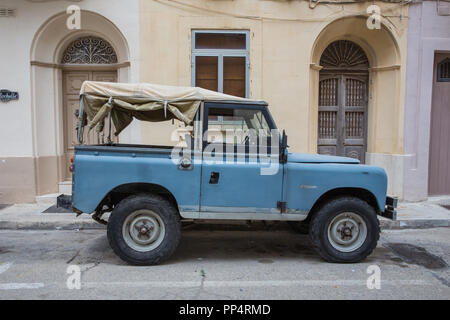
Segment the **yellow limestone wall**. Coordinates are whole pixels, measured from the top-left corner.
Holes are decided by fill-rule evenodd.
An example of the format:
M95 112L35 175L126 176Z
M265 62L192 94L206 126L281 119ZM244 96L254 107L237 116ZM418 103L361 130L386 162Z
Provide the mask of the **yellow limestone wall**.
M276 1L240 0L228 1L196 0L192 1L182 0L142 0L140 4L141 60L140 81L171 85L191 85L191 30L196 29L250 29L250 97L267 101L278 127L287 131L291 151L315 153L317 149L317 103L320 55L330 42L342 39L352 40L361 46L368 56L370 64L370 84L368 136L368 153L403 154L403 127L407 26L407 6L378 2L373 2L345 5L318 5L312 9L307 1ZM150 143L156 139L169 142L170 133L176 127L166 124L142 123L142 143ZM376 3L381 9L383 27L379 30L370 30L366 27L367 7Z

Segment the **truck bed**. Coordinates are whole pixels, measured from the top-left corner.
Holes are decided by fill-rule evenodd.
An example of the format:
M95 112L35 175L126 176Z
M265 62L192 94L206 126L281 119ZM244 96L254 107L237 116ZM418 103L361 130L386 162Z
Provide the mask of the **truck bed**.
M92 151L115 152L126 152L130 153L134 152L157 153L169 153L173 150L174 146L153 145L133 144L99 144L95 145L79 145L75 146L75 150L80 151Z

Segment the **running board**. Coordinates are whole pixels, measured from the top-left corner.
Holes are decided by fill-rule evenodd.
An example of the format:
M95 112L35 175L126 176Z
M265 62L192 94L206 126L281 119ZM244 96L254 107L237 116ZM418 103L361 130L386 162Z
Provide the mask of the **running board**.
M282 214L278 213L264 213L258 212L254 213L244 212L201 212L186 211L180 212L181 218L190 219L197 219L220 220L261 220L284 221L302 221L306 219L308 214L307 212L303 213L286 213Z

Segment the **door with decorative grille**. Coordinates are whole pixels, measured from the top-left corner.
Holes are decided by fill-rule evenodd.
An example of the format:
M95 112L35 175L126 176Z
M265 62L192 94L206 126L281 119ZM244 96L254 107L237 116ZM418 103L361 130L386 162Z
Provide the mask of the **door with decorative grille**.
M319 86L319 108L318 131L318 153L350 157L359 159L363 163L365 162L367 122L367 76L363 75L349 75L342 74L338 75L321 75Z
M363 49L354 42L346 40L338 40L329 44L321 56L320 65L324 68L320 71L319 90L318 140L318 153L358 158L364 164L367 141L367 116L368 94L368 75L369 61Z

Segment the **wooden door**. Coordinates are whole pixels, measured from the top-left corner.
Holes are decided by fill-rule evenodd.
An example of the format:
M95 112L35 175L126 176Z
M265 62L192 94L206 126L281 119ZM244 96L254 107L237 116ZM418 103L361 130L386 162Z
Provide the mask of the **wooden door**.
M363 164L365 161L367 126L367 75L335 74L326 75L321 75L319 86L319 108L318 131L318 153L350 157L359 159Z
M74 146L77 142L77 130L78 120L76 115L79 110L79 93L83 82L87 80L113 82L117 81L117 71L63 71L63 93L64 139L65 161L66 165L65 176L66 180L71 180L71 174L68 169L70 164L70 158L73 154ZM99 140L94 128L85 139L85 144L97 144ZM104 131L105 138L107 133ZM105 130L108 128L105 125Z
M450 195L450 53L442 53L435 56L433 84L433 89L431 115L430 149L429 162L429 195Z

